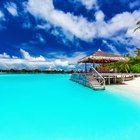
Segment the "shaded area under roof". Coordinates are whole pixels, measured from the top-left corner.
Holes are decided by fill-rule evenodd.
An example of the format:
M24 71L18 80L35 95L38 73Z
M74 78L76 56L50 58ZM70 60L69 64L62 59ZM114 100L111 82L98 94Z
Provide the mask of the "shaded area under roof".
M118 55L112 54L113 53L108 53L104 52L99 49L98 51L90 55L79 60L78 63L109 63L121 61L128 61L128 58Z

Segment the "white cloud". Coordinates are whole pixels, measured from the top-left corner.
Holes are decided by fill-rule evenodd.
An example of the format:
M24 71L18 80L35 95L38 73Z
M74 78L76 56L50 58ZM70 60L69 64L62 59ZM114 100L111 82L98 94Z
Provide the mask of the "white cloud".
M28 52L22 49L20 49L21 55L22 53L22 58L15 56L9 57L11 56L6 53L0 54L0 69L12 69L10 68L19 69L26 68L33 69L37 68L41 69L45 69L50 67L53 68L74 68L76 63L78 60L86 55L85 53L79 52L74 53L71 57L65 56L67 55L61 55L57 53L59 52L51 53L56 56L57 56L57 58L53 58L49 59L48 57L48 59L42 56L36 57L31 56Z
M26 51L22 49L20 49L21 54L22 52L23 57L25 60L34 61L42 61L42 62L47 60L42 56L41 55L38 57L31 57L29 53L29 52Z
M110 38L114 36L120 36L121 34L125 35L127 32L128 31L135 28L136 24L137 20L138 21L140 13L140 11L135 11L132 13L128 12L124 12L120 14L115 15L113 18L106 22L104 21L100 23L96 23L97 25L96 24L98 35L99 37L108 38Z
M67 61L61 61L61 59L58 59L54 61L54 64L57 66L61 66L65 67L69 65L69 62Z
M0 54L0 58L10 58L10 56L6 53L2 53L4 54Z
M70 13L64 13L63 11L57 10L54 8L52 0L41 0L43 1L38 0L34 1L35 0L29 0L27 7L28 11L37 18L39 18L48 22L54 26L55 27L59 27L63 29L63 33L68 32L81 39L86 41L92 39L93 36L95 36L95 33L94 24L87 21L84 17L80 16L75 16Z
M136 46L134 47L139 47L140 45L139 39L138 38L138 34L140 33L134 33L133 30L136 26L136 22L139 20L140 10L136 10L133 12L124 12L116 15L110 19L106 21L104 20L105 16L102 10L97 10L95 14L95 18L96 20L92 22L88 21L85 17L81 16L76 16L71 13L66 13L60 10L55 9L54 5L52 0L29 0L26 7L27 7L27 11L29 11L35 18L40 19L44 21L44 24L36 26L39 28L46 29L47 31L51 28L53 28L51 34L55 34L53 35L58 36L63 39L63 43L66 43L68 40L73 41L75 37L82 40L89 42L97 38L108 39L117 41L121 40L122 42L119 43L127 43L129 46L127 38L129 37L131 41L128 41L132 44ZM81 2L87 2L81 0ZM62 35L63 33L65 37Z
M136 27L136 22L139 20L140 10L137 10L132 13L128 12L124 12L120 14L118 14L108 21L107 22L103 21L104 22L98 22L97 25L98 35L99 39L100 37L104 39L108 39L113 41L117 43L118 43L118 45L122 44L122 48L123 47L129 52L128 50L131 50L127 47L130 47L130 49L133 45L133 50L137 47L139 47L140 45L139 37L140 35L140 31L134 32L134 30ZM112 51L115 52L114 48L117 49L114 45ZM109 44L110 48L112 47Z
M95 15L96 21L99 22L104 21L104 17L105 17L104 13L100 10L96 12Z
M51 52L53 53L49 53L49 56L53 57L51 58L55 57L57 59L66 60L70 63L68 64L75 64L79 61L78 60L86 56L87 54L84 52L76 52L72 54L72 55L68 57L67 55L64 55L64 52Z
M13 59L18 59L18 57L16 56L12 56Z
M37 18L41 19L45 21L46 21L47 26L48 28L48 23L54 26L54 27L58 27L62 28L63 32L68 32L79 38L83 40L89 41L95 38L101 37L108 38L115 35L116 34L121 31L126 31L130 29L128 28L132 28L134 27L136 22L139 18L140 12L139 10L137 10L132 13L128 12L124 12L120 14L115 15L115 16L106 22L105 20L104 22L104 17L105 17L104 13L100 10L95 13L96 21L92 22L90 22L85 18L82 16L75 16L70 13L64 13L63 11L57 10L54 8L52 0L45 0L39 1L41 0L36 0L36 2L33 0L29 0L27 7L28 11ZM100 24L99 22L100 20Z
M11 15L16 16L18 16L17 7L15 3L7 3L5 6L5 7Z

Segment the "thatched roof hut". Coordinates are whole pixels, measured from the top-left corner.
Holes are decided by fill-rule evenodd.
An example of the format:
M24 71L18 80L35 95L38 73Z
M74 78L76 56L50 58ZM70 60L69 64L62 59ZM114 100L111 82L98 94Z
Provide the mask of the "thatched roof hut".
M120 56L121 55L115 55L111 53L107 53L102 51L99 49L98 51L90 55L79 60L78 63L110 63L120 61L128 61L128 58Z

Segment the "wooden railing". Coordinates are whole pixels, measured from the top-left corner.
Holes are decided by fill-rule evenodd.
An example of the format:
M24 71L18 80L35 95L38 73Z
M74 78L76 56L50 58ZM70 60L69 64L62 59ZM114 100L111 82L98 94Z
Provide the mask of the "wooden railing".
M92 89L92 87L91 83L87 80L87 73L75 73L71 75L70 80L74 81L85 86L91 87Z
M92 67L93 73L94 78L98 81L101 86L105 87L105 80L99 72L95 70L97 69L93 68Z
M71 75L70 80L74 81L78 83L91 88L96 90L101 89L99 90L105 89L105 80L93 67L93 69L92 73L75 73Z

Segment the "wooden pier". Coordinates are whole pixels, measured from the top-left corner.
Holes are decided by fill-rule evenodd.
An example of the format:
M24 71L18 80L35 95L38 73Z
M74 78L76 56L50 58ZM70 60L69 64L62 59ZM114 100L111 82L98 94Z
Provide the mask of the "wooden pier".
M85 73L78 73L72 74L71 78L70 78L71 80L83 85L91 88L95 90L103 90L105 89L105 85L116 84L121 84L125 81L131 80L134 79L135 76L140 76L140 74L116 73L99 73L95 68L95 64L101 64L101 65L105 64L121 62L126 62L130 59L129 58L114 54L110 53L104 52L99 49L98 51L94 53L79 60L78 63L83 63L85 66ZM93 64L93 67L90 68L90 73L88 73L87 64ZM110 70L106 71L103 70L102 72L110 72Z
M106 85L115 84L123 84L125 80L126 81L133 80L135 77L140 76L140 74L135 74L121 73L100 73L105 80Z
M91 88L95 90L104 90L105 88L105 79L93 68L94 73L76 73L72 74L70 80L71 80L78 83Z
M103 90L105 89L105 85L121 84L123 84L125 80L126 81L132 80L136 77L140 76L140 74L135 74L119 73L97 73L97 71L92 72L94 73L76 73L72 74L70 80L71 80L78 83L93 89L96 90Z

